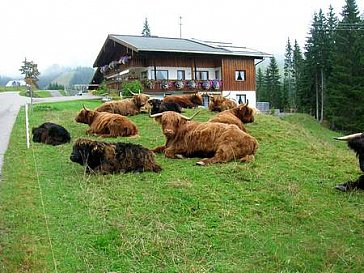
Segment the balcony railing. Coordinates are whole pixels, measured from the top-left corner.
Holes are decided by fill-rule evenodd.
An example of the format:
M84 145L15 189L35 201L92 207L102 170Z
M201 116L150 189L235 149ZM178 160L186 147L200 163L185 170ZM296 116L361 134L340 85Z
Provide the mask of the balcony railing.
M222 80L146 80L142 81L145 91L150 92L159 92L164 91L162 92L175 91L185 91L183 92L189 91L193 92L194 91L222 91Z

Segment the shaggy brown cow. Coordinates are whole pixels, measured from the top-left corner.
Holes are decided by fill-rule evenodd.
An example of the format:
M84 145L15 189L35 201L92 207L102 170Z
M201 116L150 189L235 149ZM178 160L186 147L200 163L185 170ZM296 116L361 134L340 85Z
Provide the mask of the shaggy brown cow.
M209 122L214 122L230 124L234 124L238 126L240 130L246 132L246 130L244 124L254 122L255 109L248 107L248 103L246 104L242 104L229 110L226 110L218 114L210 119Z
M236 102L221 95L215 95L213 96L209 95L210 98L209 107L208 107L210 111L214 111L219 112L231 109L238 106L238 105Z
M166 145L157 147L152 151L159 152L164 152L165 156L169 158L174 158L182 156L192 157L197 156L212 157L210 158L205 158L197 162L200 166L212 163L225 162L237 159L244 161L248 161L254 158L258 145L256 139L248 134L239 129L236 125L232 125L220 123L202 122L204 123L195 122L184 116L175 112L169 111L162 113L151 115L161 124L163 133L166 138Z
M168 111L174 111L180 113L182 112L182 108L179 105L179 104L171 102L165 102L158 99L149 99L148 102L152 107L150 113L150 114L154 115L152 114L160 113Z
M70 136L69 132L63 127L57 124L49 122L46 122L37 127L32 128L33 140L33 142L38 142L55 146L70 142L71 137Z
M362 172L364 172L364 133L355 133L357 134L346 135L348 136L340 137L336 138L337 140L348 141L348 147L353 150L356 154L359 160L359 166ZM337 185L335 188L342 191L347 191L355 189L360 189L364 190L364 175L361 175L358 179L353 181L349 181L345 183Z
M136 125L131 121L125 117L118 114L115 114L90 110L84 107L76 117L75 120L80 123L88 124L91 127L87 131L88 134L95 134L104 137L132 136L138 134L138 129Z
M95 109L95 111L112 113L119 114L124 116L135 115L140 113L143 106L145 106L149 98L149 96L144 94L135 94L132 98L128 99L124 99L116 101L111 101L103 103L103 104Z
M87 167L87 172L93 171L102 173L103 174L121 172L140 172L149 171L158 172L162 170L160 166L156 164L153 152L140 145L136 144L117 142L119 143L111 143L89 140L91 139L78 139L73 146L73 151L70 157L71 161L78 163Z
M163 101L166 102L170 102L177 103L180 107L185 108L194 108L198 106L203 104L203 100L202 95L201 95L197 93L196 94L188 95L179 95L181 96L173 95L164 97Z

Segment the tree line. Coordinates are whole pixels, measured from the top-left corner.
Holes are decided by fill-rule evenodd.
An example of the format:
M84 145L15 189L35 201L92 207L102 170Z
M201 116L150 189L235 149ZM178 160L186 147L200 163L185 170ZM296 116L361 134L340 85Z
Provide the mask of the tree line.
M358 8L355 0L346 0L339 20L331 6L326 14L321 10L315 12L303 52L295 39L294 43L288 38L285 50L283 73L280 73L276 59L272 57L268 66L264 72L261 68L257 68L257 101L269 101L272 108L277 108L286 111L296 111L310 114L322 123L327 122L332 129L349 132L364 131L364 18L360 16Z

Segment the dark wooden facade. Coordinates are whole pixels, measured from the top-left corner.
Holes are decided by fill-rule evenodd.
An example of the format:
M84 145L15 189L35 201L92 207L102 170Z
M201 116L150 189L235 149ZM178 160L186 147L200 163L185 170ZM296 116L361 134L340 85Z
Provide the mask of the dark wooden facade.
M252 59L241 57L231 57L229 56L222 59L222 76L224 83L224 89L231 91L251 91L256 89L256 85L255 68L254 59ZM235 81L235 70L240 70L245 71L245 81Z
M197 53L161 52L138 52L131 49L110 39L106 41L94 65L99 68L105 67L105 71L101 70L103 76L106 81L107 86L112 89L116 89L120 90L122 82L125 81L138 79L142 82L145 82L140 72L144 68L149 71L149 75L162 67L164 68L177 69L186 68L190 73L190 78L186 78L184 88L178 90L175 86L177 78L169 78L170 86L167 90L162 88L161 81L151 80L156 77L149 77L148 81L153 81L153 89L145 85L145 92L152 92L180 91L184 92L207 91L255 91L256 87L255 72L255 60L258 57L236 56L217 54ZM219 86L218 90L212 90L212 87L207 90L203 90L202 83L196 80L196 72L206 68L220 71L219 79L215 79L215 75L210 75L209 81L219 80ZM237 81L235 75L235 71L244 71L246 78L242 81ZM186 85L191 79L198 84L194 91ZM124 56L130 57L126 63L116 63ZM128 74L121 76L120 73L129 70ZM110 66L111 61L118 64Z

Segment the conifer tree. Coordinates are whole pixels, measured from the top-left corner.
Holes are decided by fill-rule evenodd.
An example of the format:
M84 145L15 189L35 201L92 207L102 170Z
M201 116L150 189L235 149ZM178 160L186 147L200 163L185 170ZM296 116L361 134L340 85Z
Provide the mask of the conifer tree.
M330 79L328 84L329 120L333 128L350 132L364 131L364 99L363 95L364 85L364 22L359 16L359 12L355 0L346 0L346 4L343 8L342 14L342 19L338 24L335 31L335 41L333 53L333 67Z
M300 103L300 94L302 94L303 90L303 80L304 72L303 74L304 65L304 61L301 49L297 41L298 40L295 40L292 57L292 75L295 81L294 88L294 93L292 99L292 106L297 110L301 108Z
M326 66L326 19L321 9L320 8L319 14L315 13L312 25L311 24L310 35L306 43L305 49L306 49L305 55L306 59L305 66L305 90L302 95L301 100L302 98L301 105L312 114L314 114L317 120L322 120L323 116L319 114L323 112L323 96L324 85L323 87L324 70Z
M32 61L27 61L26 57L25 60L24 59L23 64L19 70L22 73L20 74L24 74L24 78L26 83L32 86L38 87L37 85L38 77L40 74L40 72L38 70L38 65L36 64Z
M283 107L292 109L295 108L294 101L295 94L295 90L294 86L295 82L293 76L293 52L291 44L290 39L288 38L286 46L286 51L284 57L284 79L283 84L282 101Z
M141 36L150 37L151 35L151 33L149 25L148 20L149 19L145 18L143 29L141 34L143 35Z
M267 98L270 103L272 109L273 108L282 108L282 103L281 105L282 99L280 76L278 66L275 58L274 56L270 58L270 63L266 70L264 80L264 87L267 93Z
M257 101L265 101L267 100L266 95L266 93L264 89L264 75L262 69L259 67L258 66L256 77L256 87Z

